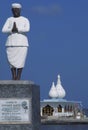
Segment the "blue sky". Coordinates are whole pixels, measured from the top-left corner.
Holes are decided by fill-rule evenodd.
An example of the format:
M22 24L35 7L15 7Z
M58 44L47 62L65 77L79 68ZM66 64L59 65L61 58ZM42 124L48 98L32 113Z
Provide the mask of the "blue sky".
M26 62L25 67L22 74L22 80L30 80L34 82L39 85L40 85L40 92L41 100L44 99L48 98L48 93L50 89L51 85L54 80L55 84L56 84L57 79L57 75L60 74L63 87L65 88L67 94L66 97L67 100L75 100L82 101L83 105L88 108L88 0L16 0L2 0L0 6L0 31L5 21L8 17L12 16L11 8L11 4L14 2L18 2L22 4L22 15L26 17L30 20L31 25L31 29L29 33L26 35L28 35L29 43L29 50ZM10 80L11 78L11 74L9 66L7 61L5 49L5 43L7 36L1 32L0 33L0 80Z

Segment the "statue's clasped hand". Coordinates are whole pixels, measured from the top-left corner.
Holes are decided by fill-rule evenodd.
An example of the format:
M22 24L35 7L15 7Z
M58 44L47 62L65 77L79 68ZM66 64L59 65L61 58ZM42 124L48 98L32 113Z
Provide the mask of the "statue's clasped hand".
M16 26L16 22L14 22L12 30L12 32L18 32L18 30Z

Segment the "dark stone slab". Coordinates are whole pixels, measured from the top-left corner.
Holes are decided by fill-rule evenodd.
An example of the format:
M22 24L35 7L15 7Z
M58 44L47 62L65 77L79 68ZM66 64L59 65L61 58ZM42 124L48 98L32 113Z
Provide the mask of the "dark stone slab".
M20 99L31 98L31 103L32 109L31 114L32 116L31 123L26 123L28 124L22 123L21 124L19 123L15 124L13 123L9 124L11 123L6 123L6 125L3 121L3 123L0 123L0 130L39 130L40 128L40 87L32 82L33 81L27 81L23 80L25 81L21 80L20 81L6 80L2 80L4 81L0 81L0 100L5 99Z

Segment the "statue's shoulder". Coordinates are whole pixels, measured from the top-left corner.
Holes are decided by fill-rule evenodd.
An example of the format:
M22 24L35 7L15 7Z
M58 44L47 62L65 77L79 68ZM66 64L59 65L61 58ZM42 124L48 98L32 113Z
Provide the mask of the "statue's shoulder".
M13 17L9 17L6 19L10 20L15 19Z
M21 19L28 19L28 18L24 16L20 16Z
M24 21L28 21L30 20L26 17L22 16L20 16L20 19Z

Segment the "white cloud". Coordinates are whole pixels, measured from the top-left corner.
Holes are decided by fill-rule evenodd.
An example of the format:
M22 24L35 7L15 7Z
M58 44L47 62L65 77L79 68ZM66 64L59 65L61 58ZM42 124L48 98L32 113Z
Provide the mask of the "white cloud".
M32 13L42 15L54 15L61 14L62 10L63 9L59 6L61 5L55 4L51 5L45 6L35 6L31 8Z

